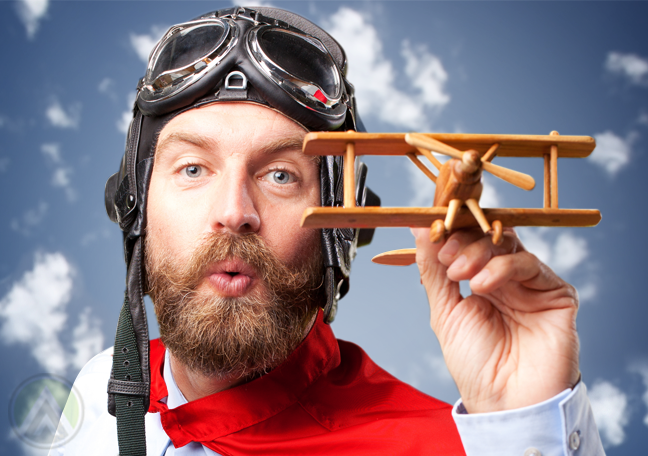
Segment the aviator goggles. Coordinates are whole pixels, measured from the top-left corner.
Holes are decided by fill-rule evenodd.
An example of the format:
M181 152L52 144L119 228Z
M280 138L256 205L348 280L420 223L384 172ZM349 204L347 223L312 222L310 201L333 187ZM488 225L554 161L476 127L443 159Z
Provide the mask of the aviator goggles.
M314 116L319 120L303 122L321 129L334 129L340 127L344 121L349 107L352 88L345 79L341 70L346 64L343 50L328 34L328 46L338 46L334 50L339 64L321 40L282 21L265 16L259 12L244 8L232 8L219 17L206 16L171 27L151 52L146 73L138 86L137 104L143 114L159 116L194 103L199 98L215 92L233 69L240 70L269 104L282 112L300 110L309 118Z

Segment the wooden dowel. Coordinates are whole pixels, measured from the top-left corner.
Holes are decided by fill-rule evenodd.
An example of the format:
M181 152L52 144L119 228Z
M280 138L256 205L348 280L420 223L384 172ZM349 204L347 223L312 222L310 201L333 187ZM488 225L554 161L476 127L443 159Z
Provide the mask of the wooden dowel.
M405 141L410 145L415 147L437 152L459 159L462 159L463 154L464 153L444 143L424 135L415 133L407 133L405 136Z
M491 162L495 156L498 148L499 147L499 143L494 143L489 149L481 158L482 162Z
M492 224L492 230L493 232L492 237L492 241L494 245L501 245L501 244L503 240L503 228L502 224L500 220L494 220Z
M441 153L459 159L463 158L463 152L459 151L448 145L427 136L415 133L409 133L405 135L405 141L412 146ZM535 186L535 180L529 175L498 166L488 162L483 162L483 169L504 180L525 190L532 190Z
M301 223L301 227L312 228L327 228L338 227L361 228L386 227L424 227L429 228L436 219L445 220L448 208L444 207L359 207L350 209L339 207L309 207L304 212ZM504 226L510 227L519 226L587 227L595 226L602 220L599 210L585 209L501 208L482 208L488 221L500 220ZM474 216L467 210L460 210L452 226L459 228L477 226Z
M550 172L551 174L550 167L550 154L545 154L544 157L544 208L549 209L551 206L551 189Z
M484 233L488 233L492 229L489 223L479 205L476 199L471 198L465 201L466 206L467 206L475 218L482 229Z
M419 160L418 159L414 153L407 153L406 155L424 174L434 182L436 183L436 176Z
M491 174L504 180L516 186L525 190L532 190L535 186L535 180L529 175L493 164L488 162L482 162L483 169Z
M356 186L355 181L355 143L349 142L346 147L346 152L344 160L344 207L349 208L356 207L355 190Z
M417 146L417 150L423 155L439 170L441 169L442 165L442 164L431 152L426 149Z
M461 199L452 199L449 204L448 209L445 220L445 227L446 231L451 231L457 213L461 206Z
M372 258L372 262L379 264L387 265L400 266L407 266L412 264L416 262L416 248L410 249L402 249L385 252L376 256Z
M551 145L550 162L550 176L551 198L551 208L557 209L559 207L558 202L558 166L557 162L558 158L558 145ZM556 131L552 131L549 135L556 136L560 134Z

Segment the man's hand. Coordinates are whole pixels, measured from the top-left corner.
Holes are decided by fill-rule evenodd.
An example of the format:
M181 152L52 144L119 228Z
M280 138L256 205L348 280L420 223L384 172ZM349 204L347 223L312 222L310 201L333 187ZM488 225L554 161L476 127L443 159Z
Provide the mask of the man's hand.
M476 230L454 232L446 241L434 244L429 241L429 229L411 229L416 239L418 264L422 283L426 289L431 311L431 326L439 341L449 370L457 385L465 407L469 413L489 412L523 407L544 401L575 385L579 378L578 350L579 345L575 322L578 305L577 291L532 254L526 251L513 230L506 230L501 246L493 245L491 238ZM460 295L459 284L461 280L469 280L473 294L465 298Z

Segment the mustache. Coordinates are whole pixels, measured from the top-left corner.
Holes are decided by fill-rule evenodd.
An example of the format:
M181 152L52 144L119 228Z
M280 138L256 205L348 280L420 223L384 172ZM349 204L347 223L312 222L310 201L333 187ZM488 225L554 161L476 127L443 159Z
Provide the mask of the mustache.
M165 265L162 267L156 267L156 273L164 275L166 282L185 294L193 294L204 279L213 265L227 260L238 259L252 267L258 278L265 284L269 291L280 297L288 297L292 300L301 301L303 297L314 290L323 286L323 268L321 261L306 261L302 264L287 264L281 261L267 245L264 239L256 233L235 234L230 232L211 232L203 238L187 260L180 265L173 263L170 253L162 251L156 254L157 258L148 258L151 254L152 249L146 247L147 264ZM153 289L159 280L148 280ZM312 252L321 258L321 248ZM318 276L322 278L320 282L313 278Z

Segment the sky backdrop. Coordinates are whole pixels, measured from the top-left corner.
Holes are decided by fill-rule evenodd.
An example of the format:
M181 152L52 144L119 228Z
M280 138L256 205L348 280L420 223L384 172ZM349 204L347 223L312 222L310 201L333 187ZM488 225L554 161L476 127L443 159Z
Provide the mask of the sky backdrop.
M603 220L596 228L566 229L522 228L518 231L528 248L579 289L581 301L578 323L581 340L581 367L608 455L645 454L648 443L648 309L646 294L648 247L646 232L648 143L648 2L399 2L273 1L272 5L295 11L326 28L346 49L350 64L348 78L355 84L360 114L370 132L422 131L480 133L589 135L596 138L598 147L590 159L564 159L559 162L560 207L601 209ZM120 232L104 213L103 190L107 177L118 170L137 79L144 74L146 57L156 40L171 25L232 4L228 2L86 1L0 1L0 56L3 78L0 94L0 343L2 354L0 409L7 410L13 391L28 377L48 371L73 381L80 368L93 355L112 344L125 281ZM459 396L444 364L437 340L428 325L428 308L416 267L394 268L371 264L371 257L381 252L415 245L408 229L379 229L371 245L360 250L353 266L350 294L342 300L333 328L338 337L359 343L384 369L433 396L453 403ZM431 206L434 187L409 161L393 157L368 157L370 187L381 196L384 206ZM529 193L487 176L483 207L541 207L542 187ZM11 430L6 412L0 413L0 455L44 454L20 442ZM496 159L495 163L542 177L541 159Z

